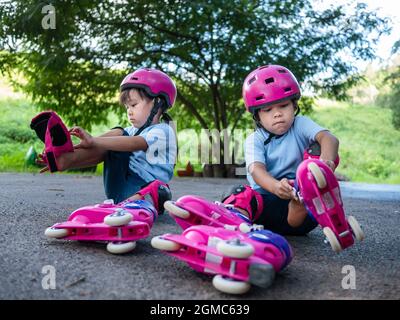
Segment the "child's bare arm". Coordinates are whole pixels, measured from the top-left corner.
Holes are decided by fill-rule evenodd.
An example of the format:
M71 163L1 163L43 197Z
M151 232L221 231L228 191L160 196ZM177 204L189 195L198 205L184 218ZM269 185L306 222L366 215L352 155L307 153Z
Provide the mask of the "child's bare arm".
M118 151L125 151L132 152L141 150L146 151L148 147L147 143L143 137L139 136L123 136L116 131L107 133L109 134L98 137L93 137L83 129L79 127L75 127L70 130L71 134L77 137L81 140L80 143L75 146L74 145L75 149L83 148L85 149L94 147L105 150ZM114 130L122 131L118 129Z
M289 180L285 178L279 181L270 175L266 169L265 165L260 162L255 162L249 166L249 171L252 176L254 180L259 186L283 199L291 199L295 197L292 186L290 185Z
M112 129L105 133L99 136L100 137L118 136L122 136L123 134L123 130L120 128L116 128Z
M338 155L339 141L335 136L328 131L321 131L316 135L316 139L320 145L321 147L321 154L320 159L328 165L333 171L336 169L334 164L334 160L336 159Z
M97 147L103 148L107 150L116 151L125 151L129 152L140 151L146 151L148 147L146 140L140 136L108 136L104 137L93 137L93 145Z

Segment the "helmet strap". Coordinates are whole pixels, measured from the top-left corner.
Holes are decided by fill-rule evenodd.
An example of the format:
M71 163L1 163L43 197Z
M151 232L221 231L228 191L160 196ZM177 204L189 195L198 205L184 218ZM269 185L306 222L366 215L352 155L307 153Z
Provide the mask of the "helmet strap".
M153 107L148 118L143 126L139 128L139 130L133 135L135 136L139 135L142 131L151 125L155 116L160 109L162 109L164 103L163 102L160 98L155 98Z
M163 121L167 123L172 122L173 120L171 116L166 112L163 112L161 116Z
M300 112L300 106L298 104L298 100L293 99L292 101L296 108L295 115L296 117Z
M264 141L264 145L266 145L270 143L273 138L278 139L284 136L285 135L277 135L267 130L261 123L258 118L256 114L254 112L253 117L254 121L255 121L258 128L259 128L268 134L268 138Z

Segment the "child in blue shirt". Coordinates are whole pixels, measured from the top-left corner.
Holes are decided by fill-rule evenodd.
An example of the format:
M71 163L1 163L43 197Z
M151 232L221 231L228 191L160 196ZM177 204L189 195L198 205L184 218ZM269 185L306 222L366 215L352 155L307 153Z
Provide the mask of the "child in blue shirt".
M337 159L339 142L330 132L305 116L298 116L299 110L298 101L301 95L298 83L294 76L287 68L277 65L268 65L259 68L250 73L244 81L243 90L243 97L247 111L252 113L257 126L256 131L245 140L245 157L248 180L257 197L253 196L253 200L260 199L260 193L263 203L253 207L263 210L257 214L255 223L264 225L265 228L281 234L292 235L299 235L306 234L317 226L316 221L309 215L307 210L293 191L294 180L296 176L296 169L303 160L303 152L312 142L319 142L321 149L320 160L324 161L331 169L335 170L334 160ZM244 186L234 187L237 195L226 198L224 203L233 204L240 193L239 190L245 190Z
M166 111L173 106L177 94L175 84L169 76L159 70L144 68L127 75L121 83L120 103L126 107L128 119L131 124L128 128L116 127L98 137L94 137L80 127L74 127L70 130L70 134L80 138L80 143L74 146L75 151L61 154L56 160L58 170L62 171L71 168L90 166L104 162L104 170L103 177L106 196L118 203L129 198L131 200L138 199L145 195L135 195L139 190L155 181L157 189L161 185L165 186L172 178L177 149L175 131L166 123L161 123L159 119L171 120ZM41 172L47 171L49 167L45 167Z

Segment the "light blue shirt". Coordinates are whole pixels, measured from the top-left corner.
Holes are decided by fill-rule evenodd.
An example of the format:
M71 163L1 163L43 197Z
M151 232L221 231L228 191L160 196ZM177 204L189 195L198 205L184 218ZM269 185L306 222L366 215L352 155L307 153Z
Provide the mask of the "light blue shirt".
M130 169L145 181L149 182L157 179L167 183L172 179L177 152L176 136L172 127L165 123L158 124L152 125L142 131L139 135L144 138L148 146L147 151L136 151L131 153L129 165ZM131 137L136 133L138 129L132 126L125 128L125 129Z
M296 169L303 159L304 150L315 140L317 133L326 129L320 126L306 116L296 116L293 124L287 132L283 136L277 137L273 137L269 143L264 146L264 142L268 139L269 135L264 129L259 128L245 139L245 155L247 178L252 188L262 193L267 192L256 184L249 172L249 166L255 162L260 162L264 164L269 174L277 179L281 179L285 177L289 179L295 179Z

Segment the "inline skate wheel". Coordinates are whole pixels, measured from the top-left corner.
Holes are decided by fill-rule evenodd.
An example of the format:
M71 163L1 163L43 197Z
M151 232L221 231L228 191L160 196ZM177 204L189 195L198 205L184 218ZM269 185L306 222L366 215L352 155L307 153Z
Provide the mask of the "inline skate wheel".
M317 183L319 189L322 189L326 187L327 183L323 173L322 172L320 168L316 163L312 162L310 162L307 166L314 178Z
M358 241L362 241L365 239L365 235L358 222L354 216L348 216L347 221L350 226L355 237Z
M129 224L132 220L133 219L132 215L128 212L123 210L124 209L119 209L119 210L109 215L104 218L104 223L110 226L115 226L113 227L121 226Z
M175 251L179 250L181 246L177 243L173 241L165 239L159 236L157 236L152 238L151 243L152 247L153 247L160 250L167 251Z
M333 251L338 252L340 252L342 249L340 244L331 228L327 227L325 227L324 229L323 227L323 232L326 237L327 240L331 246Z
M225 293L232 294L243 294L247 292L250 288L250 284L248 282L240 281L220 275L215 275L212 281L214 287L218 290Z
M252 227L247 224L248 223L241 223L239 226L239 230L244 233L247 233L252 231Z
M109 242L107 245L107 251L113 254L123 254L131 251L135 249L136 245L136 242Z
M249 268L249 282L254 285L265 288L267 288L273 284L275 277L276 272L274 268L271 264L267 264L255 263L256 264L251 264Z
M226 241L222 240L217 243L216 249L221 253L226 256L233 258L245 259L251 256L254 252L254 247L250 244L242 242L238 239L234 239L232 240Z
M69 232L68 231L67 229L58 228L50 227L46 229L44 234L45 234L46 237L51 238L62 238L67 236Z
M166 201L164 204L164 206L165 210L169 212L171 214L179 218L186 219L188 219L190 215L190 214L187 210L183 209L176 205L175 204L173 201Z

